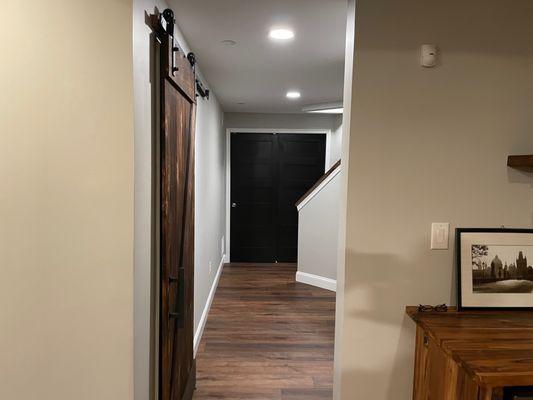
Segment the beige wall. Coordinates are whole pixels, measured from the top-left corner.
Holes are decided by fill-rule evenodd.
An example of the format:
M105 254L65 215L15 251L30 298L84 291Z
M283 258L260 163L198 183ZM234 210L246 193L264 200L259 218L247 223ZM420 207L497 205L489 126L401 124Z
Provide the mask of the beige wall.
M0 27L0 48L2 52L0 73L0 262L0 398L23 400L105 400L132 399L133 389L133 130L132 97L131 2L126 0L56 0L44 1L29 0L22 2L4 2L2 10L5 17Z
M355 18L356 0L347 0L347 9L346 39L343 98L343 105L344 109L343 116L342 131L348 133L342 135L341 150L342 165L340 174L339 203L339 221L337 267L337 280L335 319L335 334L333 388L333 399L339 399L342 387L343 339L344 302L346 243L346 229L348 177L350 156L350 135L352 124L353 77L355 48Z
M533 223L533 174L507 169L506 158L509 153L533 153L533 2L526 0L509 2L480 0L439 2L433 1L358 0L352 116L348 124L349 144L345 288L340 298L343 321L338 337L341 341L337 362L341 377L337 398L386 400L411 398L414 324L404 316L404 305L455 303L455 280L453 264L453 240L449 251L430 251L430 222L450 222L453 227L531 227ZM419 67L419 45L434 42L442 49L442 64L433 70Z

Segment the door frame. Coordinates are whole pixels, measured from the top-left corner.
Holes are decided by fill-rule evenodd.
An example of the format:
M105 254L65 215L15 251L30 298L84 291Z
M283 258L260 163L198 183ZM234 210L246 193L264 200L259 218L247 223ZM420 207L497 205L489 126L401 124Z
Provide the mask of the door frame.
M326 135L325 161L324 172L328 170L331 165L330 154L332 129L284 129L262 128L226 128L226 212L226 233L224 247L227 262L231 262L231 192L231 133L251 134L256 133L268 133L272 134L276 133L281 134L321 134Z

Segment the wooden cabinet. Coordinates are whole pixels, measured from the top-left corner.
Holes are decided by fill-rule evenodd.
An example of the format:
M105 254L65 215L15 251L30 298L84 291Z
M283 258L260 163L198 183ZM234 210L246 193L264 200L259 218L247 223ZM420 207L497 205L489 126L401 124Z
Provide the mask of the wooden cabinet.
M453 310L446 312L419 313L416 307L407 307L407 313L417 323L415 365L413 400L484 400L531 399L533 396L515 397L515 393L533 393L533 391L523 387L533 387L533 312L514 311L460 312ZM516 386L521 388L515 392Z
M414 400L427 400L478 399L479 387L469 375L450 357L442 350L435 340L431 339L428 333L418 326L416 338L415 373L414 382Z

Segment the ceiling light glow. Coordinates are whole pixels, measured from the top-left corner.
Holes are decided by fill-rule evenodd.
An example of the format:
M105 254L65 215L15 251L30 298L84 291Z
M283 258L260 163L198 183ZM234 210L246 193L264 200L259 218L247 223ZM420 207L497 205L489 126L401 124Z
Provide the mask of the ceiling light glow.
M305 106L302 109L303 112L311 113L332 114L343 114L343 104L342 100L337 102L325 103Z
M308 111L309 113L313 113L332 114L343 114L343 108L332 108L328 109L324 109Z
M288 93L287 91L286 97L290 99L297 99L301 97L301 93L297 91L289 91Z
M269 33L269 37L272 39L277 40L289 40L293 39L295 35L293 31L289 29L284 29L278 28L280 29L271 29Z

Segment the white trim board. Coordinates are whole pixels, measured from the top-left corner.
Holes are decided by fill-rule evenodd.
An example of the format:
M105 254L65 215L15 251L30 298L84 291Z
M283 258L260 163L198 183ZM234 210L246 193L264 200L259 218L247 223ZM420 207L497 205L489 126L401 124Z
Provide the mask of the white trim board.
M210 309L218 286L219 281L226 259L226 255L223 255L216 275L214 280L210 291L203 311L197 328L194 336L193 347L193 353L195 359L201 340L205 327Z
M335 170L310 193L305 197L305 198L297 207L298 212L303 208L331 181L333 180L333 178L339 174L341 170L341 166L339 165Z
M231 133L280 133L295 134L299 133L304 134L325 134L326 136L325 173L331 166L331 159L330 158L332 129L284 129L262 128L227 128L226 131L226 237L226 246L227 262L231 262L231 257L230 253L231 245Z
M336 292L337 281L332 279L323 277L316 275L298 271L296 273L296 281L302 283L322 288L328 290Z

